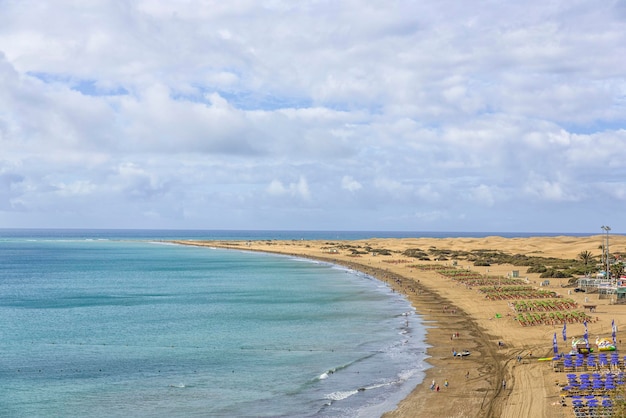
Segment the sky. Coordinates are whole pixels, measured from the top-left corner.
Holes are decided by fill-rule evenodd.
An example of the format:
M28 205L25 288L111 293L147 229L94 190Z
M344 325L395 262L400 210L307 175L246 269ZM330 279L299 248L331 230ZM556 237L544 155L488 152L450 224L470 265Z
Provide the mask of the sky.
M58 0L52 1L0 0L0 228L129 228L174 229L567 232L601 234L603 224L618 233L626 231L626 0L531 0L520 2L501 0L205 0Z

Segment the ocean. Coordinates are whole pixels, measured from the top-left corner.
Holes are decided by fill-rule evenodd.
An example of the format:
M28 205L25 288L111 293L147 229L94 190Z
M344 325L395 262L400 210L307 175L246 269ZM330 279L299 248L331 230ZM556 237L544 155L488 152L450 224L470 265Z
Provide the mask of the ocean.
M335 265L288 256L168 244L166 240L183 239L228 240L288 239L353 239L424 236L437 237L488 236L494 233L433 233L345 231L209 231L0 229L0 417L376 417L393 408L422 380L428 367L425 342L426 326L407 301L384 284L364 274ZM542 234L497 234L507 236L526 236Z
M331 264L278 255L175 245L162 241L169 239L257 239L259 232L138 231L70 230L0 230L0 416L5 417L327 417L373 417L391 409L423 379L426 364L425 326L406 300L382 283L364 274ZM311 235L282 233L279 239L309 239Z

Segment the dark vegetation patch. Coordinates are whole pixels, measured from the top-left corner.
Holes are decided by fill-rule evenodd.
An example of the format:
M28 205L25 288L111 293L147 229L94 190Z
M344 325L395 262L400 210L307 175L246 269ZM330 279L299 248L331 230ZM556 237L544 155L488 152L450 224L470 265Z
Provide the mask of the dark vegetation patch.
M479 249L472 251L460 251L431 247L426 250L422 250L418 248L411 248L406 250L402 253L404 256L416 258L420 260L436 260L440 261L449 260L467 261L474 265L482 267L501 264L509 264L515 266L528 267L526 273L539 273L542 278L565 278L583 275L591 271L588 259L585 264L584 260L574 259L562 259L551 257L534 256L519 254L509 254L499 250L487 249Z
M353 255L369 254L389 256L395 252L407 257L414 258L421 261L465 261L471 263L475 266L487 267L492 265L507 264L522 267L527 267L526 273L537 273L542 278L572 278L590 273L596 270L597 257L593 257L587 250L587 257L582 257L582 252L578 259L564 259L518 254L509 254L500 250L490 249L478 249L471 251L449 249L432 246L427 249L415 248L408 248L401 252L394 251L384 248L379 248L372 246L367 243L363 246L346 243L326 242L326 249L334 249L347 252ZM625 258L626 254L614 253Z

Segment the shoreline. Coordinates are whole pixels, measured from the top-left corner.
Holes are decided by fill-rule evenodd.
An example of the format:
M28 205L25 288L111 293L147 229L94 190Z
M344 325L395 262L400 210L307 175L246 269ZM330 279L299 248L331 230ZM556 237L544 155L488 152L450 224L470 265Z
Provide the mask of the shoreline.
M504 370L499 365L501 360L492 345L484 342L495 339L484 332L471 316L448 299L443 297L420 281L416 282L404 276L378 268L373 268L357 262L349 263L321 257L316 259L340 265L363 272L385 283L396 292L402 293L415 309L416 314L420 316L426 327L425 343L429 346L426 351L429 358L425 360L430 367L426 369L423 381L415 387L405 399L396 405L395 409L384 413L381 417L394 418L414 416L414 411L418 409L421 416L453 416L458 417L499 416L494 409L497 405L493 402L500 389L499 383L504 379ZM458 351L467 350L472 354L465 357L454 358L449 346L451 341ZM476 399L473 406L468 405L473 402L462 394L467 392L485 393ZM433 402L433 396L445 395L443 391L447 391L445 408L439 401ZM440 391L435 393L430 389L433 381L440 386ZM445 381L449 381L448 387L443 386Z
M244 251L252 251L295 256L338 265L361 272L387 284L391 289L402 294L415 309L415 313L421 317L426 329L425 343L430 347L425 351L429 357L425 361L430 367L426 369L423 381L410 391L407 397L395 405L395 409L385 412L381 417L390 418L412 417L416 409L426 416L453 416L457 417L500 416L492 413L493 405L491 390L496 391L503 375L494 354L483 341L487 336L467 313L420 282L416 285L414 281L406 277L354 261L337 260L336 258L245 247L225 243L174 241L178 244L210 247ZM469 408L467 396L461 396L458 402L447 402L446 409L430 398L434 394L430 387L430 381L436 381L442 390L446 379L449 383L448 390L457 385L465 392L477 391L486 394L475 401L474 408ZM448 348L444 348L442 342L447 342L452 334L458 332L460 336L454 340L463 345L463 349L469 349L472 355L455 360ZM495 370L496 378L485 379L476 370L485 370L490 376ZM485 415L473 412L485 410ZM449 308L445 311L441 310L443 305ZM436 395L444 394L441 390ZM465 376L468 371L470 376Z
M393 410L383 414L384 418L400 418L418 416L457 417L495 417L544 416L567 417L573 416L572 408L564 408L560 403L559 388L554 384L557 377L548 363L536 361L538 357L549 356L552 350L552 334L561 330L555 326L522 327L512 319L506 302L485 302L476 290L468 289L432 271L421 271L410 267L403 256L398 252L383 256L372 253L355 256L344 250L329 252L329 241L171 241L181 244L283 254L329 262L360 271L388 284L392 289L403 294L428 326L426 332L428 363L431 367L425 370L424 380ZM431 246L459 249L507 248L514 254L539 254L543 256L574 259L580 248L595 250L601 237L560 237L511 238L492 237L480 238L454 238L376 239L332 242L339 248L359 246L376 246L401 250L407 248ZM602 302L590 331L604 334L613 317L620 324L626 324L626 315L612 305ZM518 267L507 265L495 265L488 269L489 273L505 275ZM614 236L614 251L626 248L626 237ZM452 349L459 351L467 349L472 354L458 359L452 356ZM554 290L563 294L563 280L554 280ZM536 284L540 275L529 274L527 280ZM432 380L441 387L439 392L430 389ZM582 326L567 326L581 334ZM581 304L585 295L573 295ZM469 270L480 271L474 266L461 266Z

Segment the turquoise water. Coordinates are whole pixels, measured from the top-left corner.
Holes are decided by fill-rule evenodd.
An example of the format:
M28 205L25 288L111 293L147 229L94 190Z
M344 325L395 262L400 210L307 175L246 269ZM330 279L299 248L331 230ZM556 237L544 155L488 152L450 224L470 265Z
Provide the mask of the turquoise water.
M135 416L322 417L378 416L395 405L421 381L425 364L424 327L407 302L381 283L365 275L327 264L274 255L182 246L139 240L57 234L4 234L0 246L0 416L21 417Z

